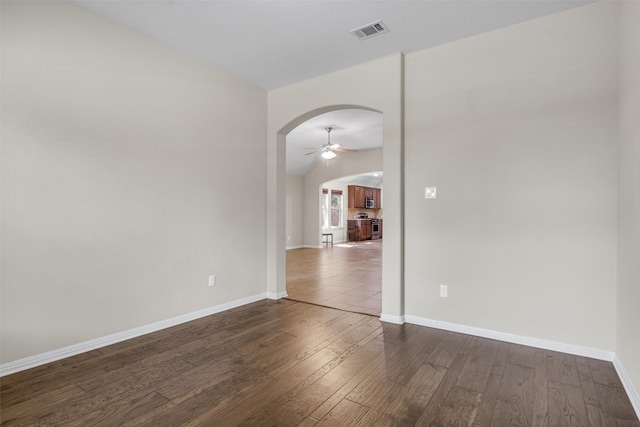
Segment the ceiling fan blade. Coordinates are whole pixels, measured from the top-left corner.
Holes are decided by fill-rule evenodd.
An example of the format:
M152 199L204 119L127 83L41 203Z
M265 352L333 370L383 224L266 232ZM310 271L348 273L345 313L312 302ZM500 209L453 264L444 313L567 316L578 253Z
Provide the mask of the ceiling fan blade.
M310 155L318 153L322 151L323 150L318 150L310 152L309 152L304 155Z
M358 150L354 149L348 149L340 147L333 149L334 151L343 152L358 152Z
M338 144L334 144L327 146L332 150L336 150L334 149L340 148L340 145Z

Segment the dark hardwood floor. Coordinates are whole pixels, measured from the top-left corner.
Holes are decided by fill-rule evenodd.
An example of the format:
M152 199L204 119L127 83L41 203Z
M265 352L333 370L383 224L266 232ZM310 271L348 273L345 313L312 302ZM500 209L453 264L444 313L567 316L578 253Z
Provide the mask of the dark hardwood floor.
M339 309L378 316L381 314L382 240L373 240L354 243L336 244L332 246L326 245L321 249L293 249L287 251L287 291L289 299L311 303Z
M265 300L1 378L1 421L6 426L170 426L191 425L220 426L326 426L401 426L408 425L449 426L532 426L549 425L640 426L611 363L418 326L381 323L376 317L287 300L273 301Z

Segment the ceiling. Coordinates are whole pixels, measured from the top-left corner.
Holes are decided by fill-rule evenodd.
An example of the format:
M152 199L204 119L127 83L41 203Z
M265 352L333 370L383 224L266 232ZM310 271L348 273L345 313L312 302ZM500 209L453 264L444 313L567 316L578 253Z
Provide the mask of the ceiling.
M306 154L322 147L327 141L327 133L325 128L329 126L334 128L331 132L331 144L339 144L342 148L355 149L361 151L371 149L382 148L383 142L382 132L383 122L382 114L374 111L354 109L334 111L319 115L305 122L290 132L287 136L286 144L287 162L287 173L298 175L305 175L323 160L318 153L307 155ZM352 153L338 153L338 156L352 156L358 154Z
M400 52L409 53L586 4L592 0L382 0L376 1L354 0L312 0L300 1L252 0L71 0L76 4L202 60L265 89L270 90ZM287 139L287 172L304 175L316 164L319 156L305 156L300 149L308 147L320 147L326 140L325 126L333 126L332 141L345 147L362 150L382 147L382 119L380 114L361 110L343 110L314 118L291 132ZM361 41L348 31L381 19L390 31Z
M585 4L591 2L580 0L385 0L375 1L353 0L313 0L299 1L253 0L72 0L81 6L201 59L265 89L273 89L399 52L409 53ZM348 31L381 19L389 28L389 32L361 41Z
M383 171L377 171L368 173L343 177L330 181L324 183L322 188L335 188L336 185L356 185L370 187L383 187Z

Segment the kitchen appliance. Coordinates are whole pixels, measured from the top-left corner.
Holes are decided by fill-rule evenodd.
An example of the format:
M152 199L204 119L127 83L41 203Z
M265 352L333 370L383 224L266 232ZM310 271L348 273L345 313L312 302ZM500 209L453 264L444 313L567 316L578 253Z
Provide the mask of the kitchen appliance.
M368 214L366 213L360 212L355 215L356 220L357 219L366 219L368 218Z
M371 239L373 240L380 239L381 237L381 224L380 219L375 218L371 218Z
M370 197L366 197L365 200L365 208L369 209L373 209L375 206L374 199Z

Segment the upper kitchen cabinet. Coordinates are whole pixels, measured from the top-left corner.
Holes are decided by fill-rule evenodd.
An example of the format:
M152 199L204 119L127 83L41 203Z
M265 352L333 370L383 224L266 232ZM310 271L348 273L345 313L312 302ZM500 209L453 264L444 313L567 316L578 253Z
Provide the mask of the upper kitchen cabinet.
M364 208L381 209L381 194L380 189L376 188L357 186L350 185L352 186L348 186L348 208ZM373 201L367 206L367 200Z
M365 194L364 187L356 186L348 186L348 208L365 208Z

